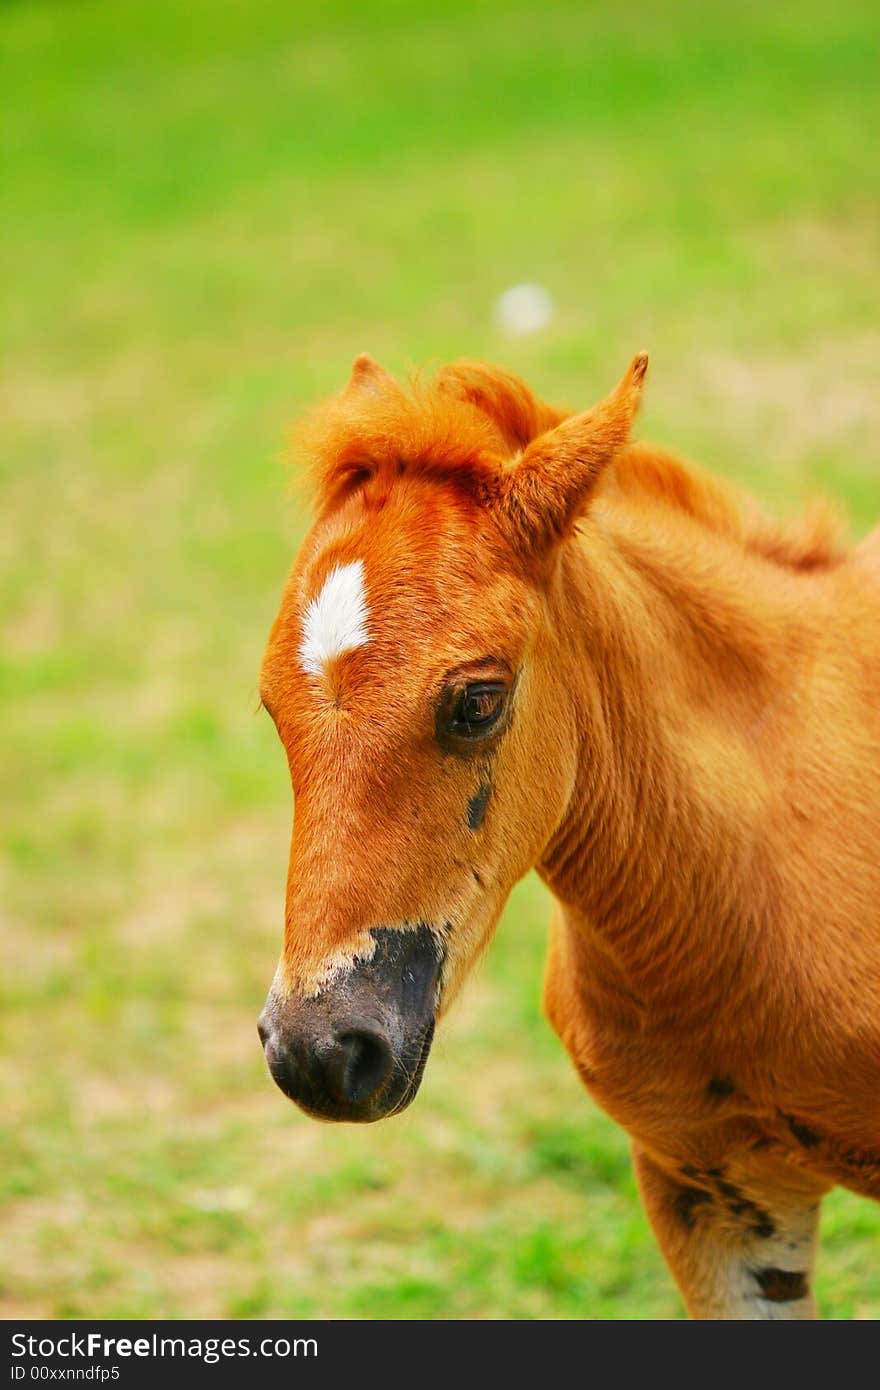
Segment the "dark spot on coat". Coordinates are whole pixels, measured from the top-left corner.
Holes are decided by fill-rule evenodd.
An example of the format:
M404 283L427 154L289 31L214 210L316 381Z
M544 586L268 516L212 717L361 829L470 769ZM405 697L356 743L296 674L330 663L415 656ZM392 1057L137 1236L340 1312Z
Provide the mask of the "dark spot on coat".
M471 872L474 880L478 886L482 886L482 880L479 873L476 869L472 867Z
M765 1239L772 1237L775 1233L775 1227L769 1215L754 1203L747 1199L729 1203L729 1211L736 1217L745 1216L749 1218L749 1229L751 1233Z
M820 1136L808 1126L796 1120L790 1115L780 1111L785 1119L793 1136L803 1147L812 1148L820 1144Z
M754 1207L755 1221L751 1228L753 1233L762 1238L768 1239L776 1234L776 1230L775 1225L768 1214L757 1207Z
M752 1201L741 1196L740 1199L731 1203L730 1209L733 1214L746 1217L749 1223L751 1233L767 1240L774 1235L776 1231L775 1225L767 1212Z
M491 786L490 782L483 782L469 801L467 820L470 831L478 831L484 820L488 802L491 792Z
M675 1196L673 1206L676 1215L686 1229L690 1231L696 1227L696 1208L705 1203L711 1203L713 1199L710 1193L694 1187L683 1187Z
M717 1183L717 1188L722 1195L734 1201L743 1201L743 1195L740 1189L733 1184L720 1179Z
M724 1168L718 1167L700 1170L691 1165L682 1165L678 1170L685 1176L711 1184L732 1215L746 1220L750 1233L761 1238L769 1238L776 1234L776 1228L768 1212L746 1196L739 1187L723 1178ZM689 1229L694 1229L693 1206L702 1201L713 1201L712 1194L693 1187L685 1187L676 1199L675 1204L677 1213ZM695 1191L697 1195L696 1203L690 1195Z
M799 1300L807 1296L808 1288L805 1273L798 1271L789 1271L776 1268L768 1268L753 1272L764 1297L773 1302L787 1302Z
M707 1085L707 1094L714 1099L722 1099L728 1097L736 1091L736 1084L728 1074L724 1076L711 1078Z

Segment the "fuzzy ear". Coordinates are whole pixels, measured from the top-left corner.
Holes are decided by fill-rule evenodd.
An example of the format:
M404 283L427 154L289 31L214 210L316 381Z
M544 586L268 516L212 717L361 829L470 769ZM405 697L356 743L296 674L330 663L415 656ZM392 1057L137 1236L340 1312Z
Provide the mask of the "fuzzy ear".
M647 353L639 353L614 391L593 409L568 418L530 443L519 460L503 477L500 499L501 515L519 543L544 549L570 532L603 471L626 442L638 407L648 362Z
M351 375L344 394L368 393L374 395L380 395L389 390L393 390L399 392L400 388L391 375L367 353L361 353L354 359Z

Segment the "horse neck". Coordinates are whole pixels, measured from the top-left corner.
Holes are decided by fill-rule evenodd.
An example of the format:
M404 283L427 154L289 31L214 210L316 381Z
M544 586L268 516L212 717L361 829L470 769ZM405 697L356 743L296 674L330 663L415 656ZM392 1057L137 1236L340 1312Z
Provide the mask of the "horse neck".
M763 743L791 679L786 652L798 643L791 585L804 582L746 554L733 539L712 534L686 518L652 517L605 502L596 505L580 537L565 544L552 597L553 665L570 698L578 775L565 813L538 869L566 910L565 921L616 978L618 989L636 999L664 1000L673 1013L696 990L711 1008L713 992L701 975L709 961L717 988L738 977L756 919L768 925L773 917L773 875L759 827L771 801Z

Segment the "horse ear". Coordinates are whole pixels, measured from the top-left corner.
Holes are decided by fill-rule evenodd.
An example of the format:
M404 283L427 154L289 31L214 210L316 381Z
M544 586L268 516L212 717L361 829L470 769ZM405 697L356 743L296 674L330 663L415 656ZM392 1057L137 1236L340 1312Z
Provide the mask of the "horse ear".
M649 363L647 353L639 353L614 391L593 409L568 418L530 443L517 463L503 477L499 501L502 517L521 545L524 541L530 548L546 548L570 532L604 470L627 441L640 400L642 384Z
M361 353L354 359L351 375L345 390L346 395L362 392L379 396L389 390L399 391L399 387L391 375L367 353Z

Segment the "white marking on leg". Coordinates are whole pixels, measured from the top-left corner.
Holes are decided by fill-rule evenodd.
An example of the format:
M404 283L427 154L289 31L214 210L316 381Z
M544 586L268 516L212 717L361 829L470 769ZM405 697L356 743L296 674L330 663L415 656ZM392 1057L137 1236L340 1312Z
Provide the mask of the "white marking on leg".
M366 599L363 562L359 560L349 564L335 567L328 576L319 594L309 603L305 616L299 654L304 670L319 677L330 661L344 653L367 643L370 639L367 627L368 612Z
M719 1282L723 1290L723 1311L719 1316L742 1320L800 1320L816 1317L815 1304L811 1288L818 1226L818 1201L803 1205L788 1202L781 1208L774 1203L772 1217L775 1229L770 1237L762 1237L750 1232L743 1233L741 1248L727 1246L723 1264L718 1265Z

